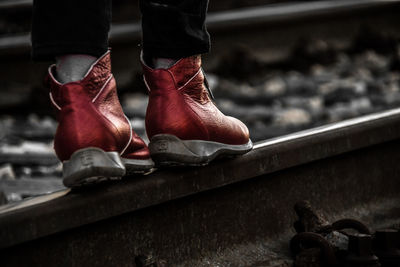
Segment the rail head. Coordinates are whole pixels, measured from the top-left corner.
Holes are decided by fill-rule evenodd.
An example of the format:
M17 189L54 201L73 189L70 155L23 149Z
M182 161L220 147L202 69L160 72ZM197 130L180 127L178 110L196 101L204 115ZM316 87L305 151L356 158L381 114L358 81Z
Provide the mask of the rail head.
M77 227L163 203L169 201L253 178L263 176L268 180L268 174L318 160L400 139L400 108L316 128L260 142L255 144L254 150L243 156L232 159L220 160L204 167L188 168L177 168L158 171L148 176L136 177L126 177L122 181L86 189L85 192L67 190L50 195L36 198L16 204L5 206L0 209L0 249Z
M0 11L5 11L10 10L32 8L33 2L33 0L6 0L0 2Z

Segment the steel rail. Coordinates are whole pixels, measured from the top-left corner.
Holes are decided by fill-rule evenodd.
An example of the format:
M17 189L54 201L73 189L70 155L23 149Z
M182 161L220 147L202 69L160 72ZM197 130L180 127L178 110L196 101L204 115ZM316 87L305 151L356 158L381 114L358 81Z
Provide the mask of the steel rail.
M19 204L5 206L0 209L0 248L4 248L106 219L150 207L173 200L247 180L263 176L294 167L358 150L363 148L372 147L395 140L400 140L400 108L311 129L269 140L255 144L254 150L243 156L233 159L217 161L206 167L160 170L148 176L138 177L127 177L119 182L92 188L84 192L66 191L58 192L54 194L25 201Z
M303 3L296 2L294 3L289 3L288 6L296 6L300 4L300 10L294 10L295 13L302 12L303 7L307 11L311 9L320 10L318 9L334 6L338 8L349 7L353 7L356 5L368 5L381 4L381 2L394 2L398 0L358 0L336 1L331 1L314 1ZM6 10L24 8L31 8L33 4L33 0L6 0L4 1L0 1L0 10ZM311 8L307 8L308 4L310 4L313 6ZM337 4L334 2L340 2ZM287 5L287 3L284 4ZM286 13L286 11L283 12Z
M31 8L33 4L33 1L31 0L8 0L4 1L0 1L0 11L14 9L12 10L23 8Z
M348 13L365 10L370 10L381 7L388 7L400 4L400 0L338 0L336 1L326 0L324 1L317 1L286 3L245 8L238 10L233 10L211 13L207 15L207 27L212 31L234 29L253 25L292 21L305 18ZM141 36L141 26L139 22L134 23L112 24L110 34L110 41L115 43L140 40ZM18 34L0 37L0 52L10 50L16 50L27 51L31 46L29 33ZM0 4L0 10L13 7L12 3L6 3ZM22 6L26 6L28 1L20 1Z

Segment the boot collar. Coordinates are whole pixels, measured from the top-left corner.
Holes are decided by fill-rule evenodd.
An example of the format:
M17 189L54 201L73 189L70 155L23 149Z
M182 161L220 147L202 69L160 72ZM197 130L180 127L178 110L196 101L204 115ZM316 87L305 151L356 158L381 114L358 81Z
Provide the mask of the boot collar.
M143 53L141 53L141 61L143 69L145 82L148 85L146 81L150 81L156 79L160 74L164 72L168 72L173 78L177 88L181 88L202 71L201 66L201 56L197 55L180 59L173 65L167 69L154 69L147 65L144 60Z
M151 84L147 83L159 78L160 74L162 75L163 72L168 72L172 76L175 83L176 88L179 90L184 87L192 80L201 73L204 78L204 85L206 89L211 100L215 100L213 94L210 88L204 72L201 66L201 56L197 55L185 58L180 59L173 65L167 69L154 69L147 65L144 60L143 51L140 56L144 74L144 82L148 90L151 91Z
M83 78L79 81L69 83L65 84L62 84L54 77L56 65L54 64L50 66L48 70L48 74L45 81L46 87L50 88L50 98L54 106L59 110L62 109L58 103L62 103L62 94L63 88L66 88L70 85L79 85L83 86L88 94L94 101L98 95L107 83L111 80L112 76L111 69L111 57L110 50L109 50L104 54L97 60L91 66Z
M92 78L93 78L91 74L102 74L102 76L109 76L111 73L111 51L109 50L106 52L93 63L84 76L81 80L76 82L86 82ZM54 75L54 74L56 70L56 64L52 64L48 69L49 82L53 83L55 85L62 86L63 84L58 81L57 80Z

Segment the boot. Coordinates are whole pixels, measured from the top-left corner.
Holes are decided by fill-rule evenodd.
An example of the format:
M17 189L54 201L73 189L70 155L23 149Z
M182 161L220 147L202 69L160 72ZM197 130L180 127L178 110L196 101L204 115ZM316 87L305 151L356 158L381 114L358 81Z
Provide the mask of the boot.
M201 68L201 56L188 57L180 60L168 69L153 69L145 63L142 55L142 62L144 73L144 80L149 91L149 101L146 114L146 129L150 142L149 147L151 155L157 165L205 165L218 156L236 155L243 154L251 150L253 145L249 137L249 132L246 126L239 120L225 115L219 111L211 99L212 97Z
M63 163L63 182L66 187L73 187L95 183L112 179L118 179L126 174L147 172L155 165L150 157L148 148L141 138L134 132L128 119L124 114L117 95L115 80L111 72L111 58L109 50L93 64L82 80L65 84L59 83L55 78L55 65L50 66L46 80L50 90L50 98L55 108L59 124L54 139L54 146L57 156Z

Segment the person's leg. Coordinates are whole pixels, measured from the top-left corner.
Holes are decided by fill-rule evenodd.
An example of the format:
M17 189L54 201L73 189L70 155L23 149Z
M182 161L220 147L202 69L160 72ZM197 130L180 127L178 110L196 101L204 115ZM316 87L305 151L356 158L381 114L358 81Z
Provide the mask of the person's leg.
M35 0L34 5L32 37L32 55L34 60L56 60L57 64L50 67L46 81L50 91L50 99L57 113L58 127L55 135L54 144L55 151L58 157L63 163L63 181L66 186L71 187L94 183L123 176L126 172L137 173L146 172L153 167L146 144L133 131L129 120L124 114L117 95L115 80L111 72L111 56L108 50L108 34L111 12L111 0L64 0L60 1L48 0Z
M209 52L210 46L210 37L206 29L205 22L208 4L208 0L140 0L140 7L142 14L143 44L143 51L146 62L150 63L158 58L178 59Z
M208 0L143 0L140 2L143 15L143 55L142 60L145 82L149 92L149 102L146 114L146 131L150 141L149 147L152 158L159 165L203 165L221 155L230 155L243 154L251 150L252 146L247 127L239 120L223 115L214 104L201 67L201 54L209 52L210 42L205 25L205 18ZM159 58L176 59L168 64L158 64Z
M32 33L32 58L37 61L56 60L57 65L56 72L57 79L62 83L72 82L82 79L92 64L102 55L108 50L108 35L111 19L111 0L89 0L83 1L75 0L63 1L41 0L34 0L33 10Z
M53 60L58 56L69 54L87 54L97 58L104 54L108 49L108 35L111 19L111 0L65 0L61 1L47 0L34 0L33 10L32 33L32 58L38 61Z

